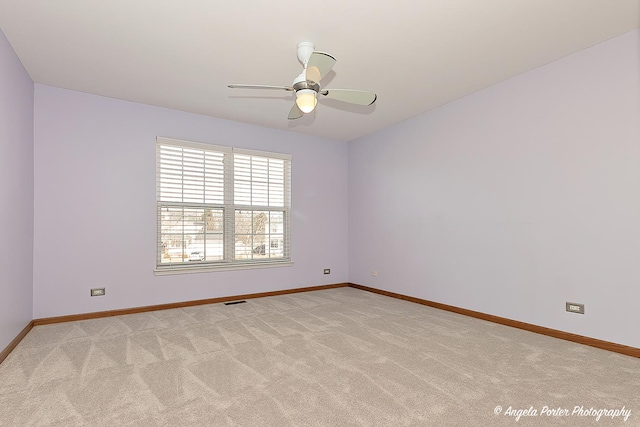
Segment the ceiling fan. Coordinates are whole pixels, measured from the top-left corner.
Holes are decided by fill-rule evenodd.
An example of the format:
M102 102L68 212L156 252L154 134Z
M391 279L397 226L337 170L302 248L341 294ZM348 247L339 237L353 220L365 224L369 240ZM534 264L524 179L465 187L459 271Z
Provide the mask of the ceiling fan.
M317 94L343 102L359 105L372 105L378 97L375 93L367 91L347 89L322 89L319 81L330 72L336 61L334 57L327 53L314 50L315 46L310 42L300 42L297 46L297 56L305 69L294 80L291 86L254 85L238 84L229 84L228 88L259 89L269 89L291 91L295 91L296 101L289 113L288 118L290 120L301 118L304 114L312 112L317 104Z

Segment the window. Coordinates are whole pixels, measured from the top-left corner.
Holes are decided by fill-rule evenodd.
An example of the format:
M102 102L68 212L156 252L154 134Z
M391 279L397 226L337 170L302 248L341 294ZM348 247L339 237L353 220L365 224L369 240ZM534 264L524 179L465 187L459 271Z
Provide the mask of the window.
M156 146L157 166L156 178L157 190L157 273L211 270L215 269L290 265L290 186L291 156L287 155L203 144L158 137Z

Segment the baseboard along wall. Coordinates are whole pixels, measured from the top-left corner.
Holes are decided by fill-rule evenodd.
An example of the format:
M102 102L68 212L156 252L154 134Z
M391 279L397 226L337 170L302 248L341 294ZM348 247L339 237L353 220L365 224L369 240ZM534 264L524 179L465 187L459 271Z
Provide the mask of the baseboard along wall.
M640 348L632 347L562 331L497 316L462 308L418 298L392 292L350 283L351 287L420 304L447 311L456 313L475 318L520 329L585 345L634 357L640 358Z
M34 326L131 314L153 311L227 302L296 293L345 287L350 287L431 307L487 321L585 345L633 357L640 358L640 348L632 347L540 326L436 302L352 283L339 283L333 284L283 290L223 297L122 309L45 318L33 319L0 354L0 363L2 363L11 352Z
M304 292L329 289L349 286L348 282L333 284L282 290L240 295L189 301L139 307L89 313L34 319L34 326L73 321L108 317L154 311L187 307L201 305L229 302L248 299L281 295Z
M31 320L16 337L9 344L0 354L0 363L2 363L27 334L34 326L34 322L35 321Z

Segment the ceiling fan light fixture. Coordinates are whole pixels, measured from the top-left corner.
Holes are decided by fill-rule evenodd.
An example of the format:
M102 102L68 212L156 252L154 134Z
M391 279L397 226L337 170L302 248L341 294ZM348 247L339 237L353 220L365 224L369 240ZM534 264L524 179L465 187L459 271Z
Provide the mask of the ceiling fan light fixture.
M312 112L315 108L317 104L316 91L309 89L301 89L296 92L297 97L296 102L297 105L303 113L308 113Z

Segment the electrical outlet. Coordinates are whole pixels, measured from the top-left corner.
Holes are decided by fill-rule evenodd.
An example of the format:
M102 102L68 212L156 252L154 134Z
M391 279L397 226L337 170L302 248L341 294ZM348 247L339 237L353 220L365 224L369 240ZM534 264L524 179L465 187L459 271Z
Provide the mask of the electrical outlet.
M371 272L371 276L376 277L378 276L378 271L375 271L375 270Z
M566 302L566 311L569 312L581 314L585 314L585 309L584 304L580 304L576 303Z
M91 291L91 296L104 296L105 294L105 288L92 288Z
M324 268L324 274L330 274L330 269L326 268L325 270Z

